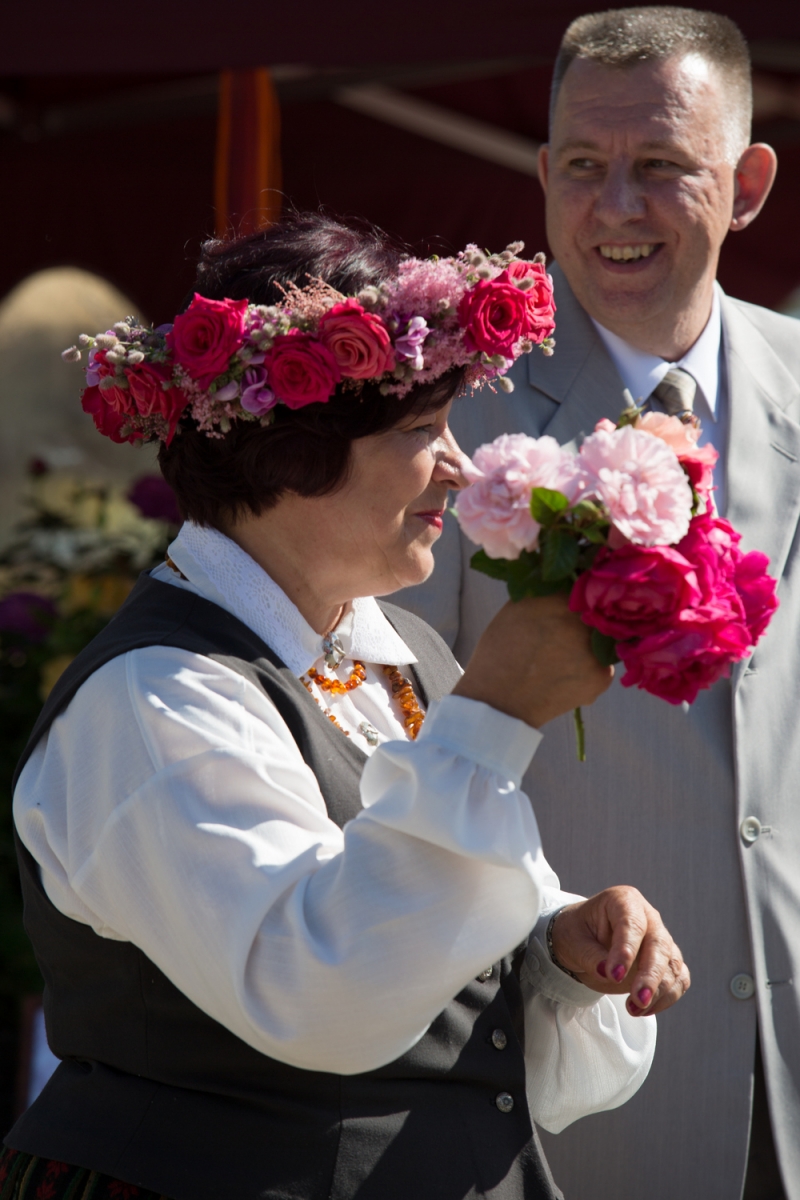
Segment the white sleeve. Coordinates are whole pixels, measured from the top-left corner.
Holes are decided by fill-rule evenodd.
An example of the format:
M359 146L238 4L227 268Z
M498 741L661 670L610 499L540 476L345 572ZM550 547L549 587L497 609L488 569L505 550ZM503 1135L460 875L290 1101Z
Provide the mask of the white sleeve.
M135 943L192 1001L260 1052L298 1067L347 1074L375 1069L405 1053L467 982L526 938L539 914L541 889L552 875L542 855L536 820L519 783L541 736L528 726L477 702L450 696L431 708L418 741L385 743L368 761L362 780L363 811L342 830L329 820L319 787L274 705L250 682L224 666L180 650L159 647L133 651L105 665L86 682L28 761L15 794L15 818L22 839L41 866L44 886L56 907L103 935Z
M625 1008L626 995L602 995L576 981L552 962L546 943L546 927L554 911L584 898L557 890L558 881L553 874L542 896L542 909L527 948L520 974L525 1014L526 1091L532 1119L549 1132L558 1133L581 1117L619 1107L632 1097L646 1079L654 1057L657 1031L655 1016L632 1017Z

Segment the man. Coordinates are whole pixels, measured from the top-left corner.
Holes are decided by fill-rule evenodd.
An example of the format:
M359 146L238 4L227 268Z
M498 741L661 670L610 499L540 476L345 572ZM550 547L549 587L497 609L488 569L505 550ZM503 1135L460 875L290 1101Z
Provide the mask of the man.
M623 408L623 388L646 399L675 367L653 408L692 407L719 452L717 506L743 534L744 548L764 550L780 583L780 609L756 654L689 706L674 707L617 681L587 716L587 763L578 764L570 719L552 722L526 780L548 855L566 888L590 894L620 874L659 905L691 965L695 986L683 1006L660 1020L655 1067L634 1104L585 1119L556 1138L543 1138L556 1178L570 1200L800 1200L800 737L795 736L800 696L800 542L800 327L791 319L727 298L715 283L719 250L728 230L741 230L758 214L775 176L775 153L765 145L748 146L751 108L749 60L744 40L728 18L687 9L651 7L585 16L569 26L555 68L550 140L540 159L558 309L555 357L532 353L517 366L513 396L490 395L454 414L453 430L467 452L507 430L571 442ZM470 545L450 522L432 581L404 602L439 627L463 663L504 595L504 586L469 569Z

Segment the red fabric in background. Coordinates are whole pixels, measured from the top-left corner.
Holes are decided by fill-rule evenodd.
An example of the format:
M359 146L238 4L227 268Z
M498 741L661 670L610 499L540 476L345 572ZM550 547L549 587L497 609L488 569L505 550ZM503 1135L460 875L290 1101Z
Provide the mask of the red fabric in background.
M0 269L0 297L34 270L57 265L77 265L104 276L130 296L142 315L160 322L172 317L190 287L198 243L214 231L215 115L91 130L32 141L0 133L0 165L5 186L0 191L0 226L4 233ZM459 249L468 239L495 250L520 237L531 251L546 248L543 201L537 180L403 131L325 101L286 104L281 110L283 183L287 200L303 210L323 204L333 212L365 215L411 244L419 252ZM796 236L797 195L800 190L800 143L776 144L781 164L776 185L763 214L745 232L730 235L723 249L719 278L730 293L759 304L778 307L800 282L800 243ZM419 89L413 94L536 140L545 138L550 66L502 77ZM29 104L74 101L154 81L151 77L39 78L0 84L0 89Z

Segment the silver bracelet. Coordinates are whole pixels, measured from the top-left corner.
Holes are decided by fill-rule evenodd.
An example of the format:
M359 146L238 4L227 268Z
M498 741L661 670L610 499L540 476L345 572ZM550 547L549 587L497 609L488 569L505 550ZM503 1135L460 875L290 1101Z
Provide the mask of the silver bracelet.
M547 949L553 964L565 973L580 983L579 976L564 966L558 959L555 953L553 945L553 931L556 920L563 910L559 909L554 913L549 922L546 931L546 941Z

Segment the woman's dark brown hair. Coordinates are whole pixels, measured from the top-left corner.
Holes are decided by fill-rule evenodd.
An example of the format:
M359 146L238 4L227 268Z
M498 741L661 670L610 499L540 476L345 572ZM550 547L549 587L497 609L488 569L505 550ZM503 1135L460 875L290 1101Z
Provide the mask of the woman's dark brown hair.
M389 429L409 418L443 407L463 385L463 371L458 368L430 384L421 385L402 398L381 395L377 385L367 383L358 394L340 388L327 404L312 404L295 411L278 404L273 424L265 428L256 423L235 422L224 438L207 437L189 423L180 429L170 446L162 445L158 456L162 472L176 494L183 518L218 528L220 523L248 512L257 515L272 506L286 490L305 496L321 496L335 491L347 479L351 441ZM379 284L395 274L404 252L380 230L365 221L335 219L323 214L294 214L267 229L229 241L212 240L203 245L194 291L213 299L244 299L257 304L277 304L284 298L280 285L304 285L310 276L323 279L344 294L354 294L366 286Z

